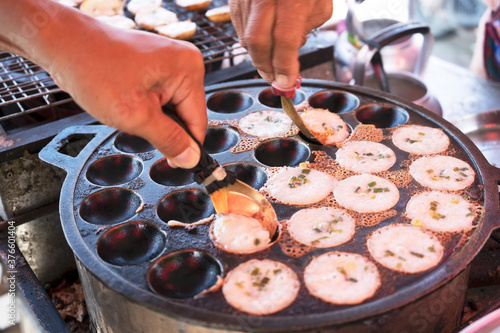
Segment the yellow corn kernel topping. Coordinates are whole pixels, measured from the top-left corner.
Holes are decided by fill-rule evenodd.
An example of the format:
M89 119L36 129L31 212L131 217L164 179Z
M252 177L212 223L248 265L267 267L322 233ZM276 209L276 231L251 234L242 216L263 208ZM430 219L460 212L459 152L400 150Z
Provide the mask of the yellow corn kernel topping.
M456 204L460 203L459 202L458 198L453 198L452 200L451 198L451 203Z
M416 218L417 219L413 219L411 222L411 225L417 227L422 227L422 221L420 219Z

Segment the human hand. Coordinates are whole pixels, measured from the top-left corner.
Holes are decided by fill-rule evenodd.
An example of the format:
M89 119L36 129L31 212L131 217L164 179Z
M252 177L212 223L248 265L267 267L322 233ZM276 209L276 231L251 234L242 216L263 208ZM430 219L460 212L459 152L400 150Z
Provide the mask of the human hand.
M320 26L332 16L332 0L229 0L232 21L238 35L240 44L247 49L252 59L253 64L265 80L277 82L280 87L287 88L292 88L295 84L300 68L298 57L298 50L304 45L311 30Z
M199 147L180 126L162 112L161 106L168 102L174 106L176 112L199 141L203 142L206 132L207 118L203 80L204 72L204 64L200 51L190 43L173 40L147 32L118 30L92 19L92 25L84 38L73 38L73 42L66 40L53 56L47 69L59 86L73 97L76 103L102 123L141 137L147 140L169 159L171 165L187 168L195 167L199 159Z

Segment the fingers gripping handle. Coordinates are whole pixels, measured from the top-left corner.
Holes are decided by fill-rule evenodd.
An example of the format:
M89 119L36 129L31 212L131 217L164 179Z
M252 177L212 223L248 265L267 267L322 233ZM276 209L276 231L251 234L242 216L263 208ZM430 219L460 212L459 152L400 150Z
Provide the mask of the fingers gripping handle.
M189 136L196 142L200 150L200 160L196 166L191 169L194 174L194 180L205 187L210 194L230 184L233 184L236 180L235 174L222 168L206 151L203 146L193 135L187 126L184 122L173 109L172 105L167 105L163 107L163 112L184 129Z
M65 170L69 173L73 169L77 170L77 166L85 161L91 153L104 139L112 134L116 129L103 125L96 125L92 126L74 126L66 128L55 136L39 153L39 157L41 160ZM81 136L92 139L80 150L77 156L71 156L62 152L64 147L73 139Z

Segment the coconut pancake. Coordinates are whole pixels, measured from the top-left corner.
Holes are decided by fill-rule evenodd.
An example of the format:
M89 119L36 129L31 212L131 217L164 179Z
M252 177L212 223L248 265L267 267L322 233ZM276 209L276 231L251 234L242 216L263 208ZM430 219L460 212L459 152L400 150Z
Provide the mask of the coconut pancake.
M226 23L231 21L230 11L228 5L207 10L205 14L206 17L213 22L218 23Z
M241 264L229 272L225 278L225 282L222 288L222 292L227 302L232 306L244 312L256 315L265 315L277 312L289 306L295 299L300 288L300 283L298 277L292 269L280 262L267 259L263 260L254 259Z
M313 259L306 268L304 274L304 281L307 288L312 295L323 300L323 301L335 304L358 304L373 296L376 291L380 286L381 282L377 267L370 261L361 255L352 253L336 252L328 252Z
M156 27L155 30L157 32L161 35L170 38L182 40L186 40L190 38L196 33L197 24L188 20L186 21L181 21L168 24Z
M94 17L102 16L106 16L123 15L123 2L120 0L84 0L80 5L79 9L86 14L90 15Z
M339 182L335 187L333 192L336 200L342 207L362 213L371 213L384 211L393 207L399 201L399 192L396 186L391 182L383 178L369 174L362 174L347 178Z
M450 143L448 136L441 129L418 125L409 125L407 126L401 126L395 130L392 136L392 140L395 146L404 151L415 154L433 154L440 153L446 150Z
M444 248L440 242L434 235L419 228L409 225L397 224L393 224L381 228L373 232L369 237L367 241L368 250L373 258L382 265L390 269L401 272L410 273L416 273L425 271L437 265L440 261L443 255Z
M447 193L435 191L423 192L412 197L406 205L406 214L408 218L412 219L412 225L419 226L438 232L453 232L466 231L472 228L475 217L474 207L466 200L459 195L451 193Z
M267 247L270 242L270 237L269 233L258 220L254 218L236 214L218 214L213 223L213 228L214 242L227 251L233 253L253 253L261 250Z
M306 205L315 203L320 201L327 197L331 192L336 182L334 178L327 174L313 169L298 167L283 167L280 171L269 178L264 187L270 195L280 202L285 204L296 205Z
M99 20L106 23L118 28L127 30L128 29L134 29L137 27L135 22L133 20L122 15L115 15L113 16L103 16L95 17Z
M417 182L426 187L437 190L443 190L456 191L464 189L472 184L475 178L475 173L468 163L457 158L449 156L424 156L414 161L409 168L409 173Z
M130 0L127 5L127 10L133 14L135 15L140 11L152 11L161 7L162 5L162 0Z
M354 237L355 227L355 221L346 211L329 207L302 209L295 213L287 222L288 231L293 239L305 245L321 248L331 247L346 243Z
M208 6L212 1L213 0L176 0L175 2L178 6L190 11L194 11L203 10L207 8Z
M239 126L242 131L250 135L267 138L283 136L292 129L293 122L285 113L278 111L267 110L263 111L259 111L253 112L241 118L239 122Z
M149 30L155 30L155 28L173 23L178 22L177 14L162 7L154 9L139 10L134 19L137 24L143 28Z
M306 109L301 115L305 125L320 142L325 145L330 145L345 141L349 135L349 131L347 125L340 116L325 109Z
M396 155L390 148L380 143L368 141L350 141L352 142L347 142L336 152L336 161L345 169L360 173L374 173L388 170L393 166L396 161Z

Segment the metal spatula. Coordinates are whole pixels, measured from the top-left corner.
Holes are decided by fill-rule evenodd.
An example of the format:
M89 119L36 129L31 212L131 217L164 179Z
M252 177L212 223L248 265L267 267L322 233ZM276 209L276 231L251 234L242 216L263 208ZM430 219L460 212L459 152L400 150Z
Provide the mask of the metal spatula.
M195 174L194 178L197 183L203 185L207 190L211 198L214 208L218 214L228 214L232 213L252 217L258 220L266 230L268 230L272 239L278 227L276 214L272 206L264 196L252 187L236 179L235 174L223 168L209 155L201 144L192 134L186 125L173 110L171 106L168 105L163 108L164 113L179 124L195 141L199 145L201 156L199 163L192 170Z
M272 83L272 89L274 94L280 96L281 100L282 107L285 112L299 129L302 134L310 141L317 144L321 144L318 139L314 136L304 123L302 119L296 110L293 101L293 97L294 99L296 93L295 90L300 87L301 81L301 77L299 76L294 87L290 89L284 89L279 86L274 80Z

